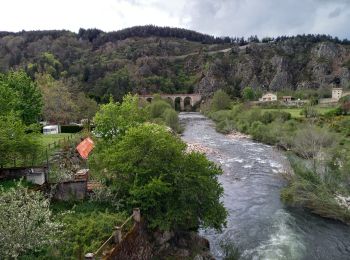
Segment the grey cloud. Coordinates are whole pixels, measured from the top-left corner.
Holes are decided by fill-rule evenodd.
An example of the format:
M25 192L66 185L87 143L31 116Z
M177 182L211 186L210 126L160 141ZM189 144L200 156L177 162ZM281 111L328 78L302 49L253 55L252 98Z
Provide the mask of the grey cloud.
M345 37L350 38L350 33L348 30L348 19L344 19L350 15L350 0L246 0L189 0L185 5L183 16L190 17L186 27L200 31L210 33L219 36L229 35L230 36L242 36L257 35L261 37L268 36L287 35L291 35L307 33L321 33L334 35L343 38ZM333 21L328 23L329 18Z
M339 16L340 15L342 10L338 7L339 8L335 8L332 12L330 12L328 17L330 18L334 18Z

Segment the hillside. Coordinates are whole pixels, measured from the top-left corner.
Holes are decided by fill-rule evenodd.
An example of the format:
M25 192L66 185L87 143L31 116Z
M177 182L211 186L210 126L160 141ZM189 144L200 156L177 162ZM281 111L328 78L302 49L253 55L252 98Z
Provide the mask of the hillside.
M346 40L342 42L327 36L313 36L281 37L274 39L266 39L260 42L253 37L247 41L237 38L218 38L183 29L148 26L139 26L116 32L106 33L96 29L82 30L77 34L67 31L38 31L13 33L0 31L0 72L22 68L34 79L36 73L50 73L55 79L66 78L79 85L82 90L99 101L106 101L111 93L119 100L126 92L150 93L159 92L173 93L180 92L197 92L207 95L219 88L223 88L233 96L239 95L239 90L247 86L264 90L275 91L289 89L324 89L334 85L347 88L350 83L350 46Z

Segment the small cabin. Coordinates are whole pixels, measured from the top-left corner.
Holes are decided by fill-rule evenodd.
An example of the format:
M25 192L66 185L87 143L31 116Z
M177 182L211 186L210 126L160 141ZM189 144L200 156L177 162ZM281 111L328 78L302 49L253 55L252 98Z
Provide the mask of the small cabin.
M266 93L266 94L262 96L262 97L258 100L264 102L268 102L277 101L277 95L273 93Z
M48 126L44 126L43 129L43 134L47 135L48 134L57 134L61 132L61 129L59 125L46 125Z
M292 101L292 96L283 96L281 100L282 100L282 101L287 103Z

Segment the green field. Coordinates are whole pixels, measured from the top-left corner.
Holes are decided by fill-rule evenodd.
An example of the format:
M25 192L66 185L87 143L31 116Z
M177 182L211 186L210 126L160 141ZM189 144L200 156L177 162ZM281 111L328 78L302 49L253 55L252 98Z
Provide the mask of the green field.
M279 111L288 112L291 114L292 118L299 118L304 116L300 114L302 110L302 108L278 108L276 109L262 109L265 111ZM333 109L332 107L319 107L315 106L314 108L318 111L319 114L323 115Z
M73 134L69 133L61 133L59 134L48 134L46 135L42 134L41 137L42 142L43 146L48 146L49 144L53 144L54 142L58 143L59 139L60 140L66 139Z

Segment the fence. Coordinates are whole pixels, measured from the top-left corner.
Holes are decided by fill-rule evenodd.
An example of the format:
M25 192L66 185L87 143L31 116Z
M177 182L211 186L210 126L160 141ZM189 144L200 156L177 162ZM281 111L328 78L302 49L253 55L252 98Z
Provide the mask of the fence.
M125 222L120 226L115 226L115 230L109 238L103 243L99 249L98 249L93 253L88 253L85 255L85 259L88 260L104 259L108 259L108 256L104 255L103 255L107 247L111 245L112 244L114 244L114 248L116 246L123 241L124 237L122 231L125 226L133 219L134 221L134 225L133 229L136 225L136 224L140 223L141 219L140 209L139 208L135 208L134 210L133 208L133 214L127 218Z

